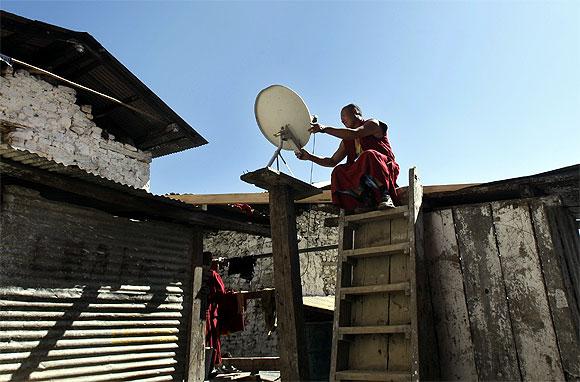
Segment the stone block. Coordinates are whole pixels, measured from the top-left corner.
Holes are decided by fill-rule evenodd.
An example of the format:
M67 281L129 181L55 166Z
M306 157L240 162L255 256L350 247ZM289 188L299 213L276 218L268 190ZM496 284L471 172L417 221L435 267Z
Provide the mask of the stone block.
M64 95L71 95L75 97L76 100L76 90L70 87L63 85L58 85L57 88L59 92L60 93Z
M46 110L50 112L56 113L58 108L57 109L57 105L53 102L49 102L44 105L43 105Z
M37 88L43 91L48 91L52 90L53 86L49 83L45 81L39 79L37 82L36 80Z
M71 143L67 142L64 142L60 144L60 147L66 152L72 154L75 152L75 145ZM59 141L58 138L57 141Z
M136 152L139 150L137 148L129 144L123 144L123 147L128 150Z
M27 129L18 129L8 134L8 138L19 138L25 140L29 140L33 138L34 134L35 133L31 130Z
M26 142L27 142L25 138L18 136L8 136L6 140L6 143L16 148L26 148Z
M53 159L57 162L67 166L74 164L74 156L64 152L61 152Z
M70 130L80 135L84 134L86 131L86 129L85 128L75 124L74 124L70 126Z
M33 117L35 113L35 111L32 106L28 105L22 108L22 112L26 115L27 118Z
M93 151L91 147L89 145L81 143L77 143L75 147L75 154L77 154L83 156L89 156L92 152Z
M15 77L17 77L23 78L30 77L30 73L26 70L22 69L16 70Z

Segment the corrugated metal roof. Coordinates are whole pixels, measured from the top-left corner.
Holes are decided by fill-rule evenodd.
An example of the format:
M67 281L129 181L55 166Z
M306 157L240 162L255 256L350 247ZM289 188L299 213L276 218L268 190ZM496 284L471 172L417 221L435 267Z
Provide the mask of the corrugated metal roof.
M330 295L328 296L303 296L303 302L304 306L327 311L332 312L334 311L335 303L335 295Z
M149 193L142 189L138 189L131 186L122 184L106 178L93 174L81 169L77 166L73 165L67 165L45 158L27 150L17 149L7 144L0 144L0 158L8 159L40 169L49 171L79 179L85 180L92 183L102 185L122 191L141 196L149 196L165 202L174 201L171 199L163 196L159 196ZM178 202L178 204L184 205L186 203Z
M7 144L0 144L0 159L13 161L24 165L81 180L97 186L105 187L126 194L156 202L154 211L149 210L143 212L162 216L169 207L178 207L185 211L191 211L198 215L202 213L207 222L207 226L212 228L227 229L258 234L263 231L264 236L269 236L269 227L263 224L264 219L249 217L244 214L228 210L202 211L192 205L160 195L155 195L144 190L125 185L87 172L76 166L67 166L45 158L29 151L16 149ZM223 226L215 226L218 221L223 222ZM0 165L0 173L4 173L4 168ZM254 223L240 225L239 223ZM247 225L248 231L243 227ZM19 175L8 173L13 176Z
M77 100L81 104L89 104L93 106L94 121L100 127L114 135L120 140L132 144L142 150L151 152L154 158L205 144L206 140L168 106L88 33L72 31L49 24L24 18L4 11L0 11L2 43L1 52L6 55L49 71L64 78L115 98L154 116L157 120L145 117L115 103L87 92L79 91Z

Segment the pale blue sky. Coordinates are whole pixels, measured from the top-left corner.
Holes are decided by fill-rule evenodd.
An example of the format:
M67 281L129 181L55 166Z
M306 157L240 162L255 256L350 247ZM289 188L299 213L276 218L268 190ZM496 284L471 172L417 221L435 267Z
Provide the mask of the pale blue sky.
M352 101L360 105L365 116L382 119L390 125L390 139L402 169L399 184L407 184L406 169L416 164L425 184L484 182L531 174L580 163L580 1L491 2L478 1L430 2L353 1L293 2L94 1L38 2L1 0L1 9L74 30L87 31L209 141L209 145L154 160L152 167L152 192L209 193L251 192L259 190L238 180L242 172L264 167L275 148L260 134L253 113L254 98L262 88L278 82L296 90L322 123L340 126L339 108ZM310 181L310 162L297 161L290 151L284 155L299 178ZM316 154L331 155L340 141L327 135L317 136ZM314 166L313 182L330 179L330 169Z

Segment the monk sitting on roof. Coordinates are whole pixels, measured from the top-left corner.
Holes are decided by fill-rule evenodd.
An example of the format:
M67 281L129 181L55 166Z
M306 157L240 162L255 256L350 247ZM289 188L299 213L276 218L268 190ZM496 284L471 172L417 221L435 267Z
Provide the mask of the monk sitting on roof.
M318 157L303 149L296 155L299 159L311 161L325 167L334 167L331 178L332 202L345 210L350 211L357 209L372 208L386 209L394 207L393 199L397 200L396 187L396 180L399 173L399 168L387 137L388 125L376 119L364 119L358 105L350 104L341 109L341 119L346 128L338 128L312 123L310 129L311 133L325 133L343 139L337 150L331 157ZM346 164L338 164L346 157Z

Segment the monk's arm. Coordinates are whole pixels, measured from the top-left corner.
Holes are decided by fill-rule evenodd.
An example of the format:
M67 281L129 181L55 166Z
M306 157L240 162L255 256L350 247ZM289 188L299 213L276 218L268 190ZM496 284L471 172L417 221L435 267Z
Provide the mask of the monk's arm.
M326 167L333 167L339 164L346 156L346 150L343 143L341 142L336 152L330 157L321 157L314 155L303 149L297 155L298 158L304 160L309 160L321 166Z
M382 130L379 124L376 120L367 120L365 124L355 129L343 128L339 128L328 126L320 126L319 131L336 137L342 139L350 140L367 136L372 135L379 137L383 134Z

